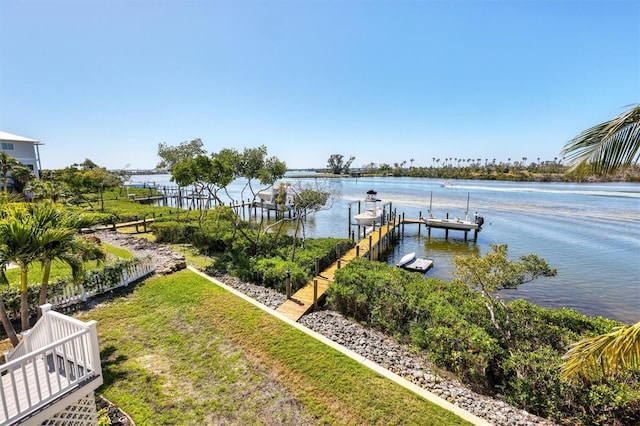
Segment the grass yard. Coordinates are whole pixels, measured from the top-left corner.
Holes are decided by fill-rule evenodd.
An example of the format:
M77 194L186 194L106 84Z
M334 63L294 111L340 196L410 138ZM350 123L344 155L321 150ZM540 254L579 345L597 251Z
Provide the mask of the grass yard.
M382 377L365 367L189 271L185 270L168 276L149 279L128 296L110 302L78 315L83 320L96 319L98 323L105 383L99 391L130 414L138 425L279 424L445 425L466 424L462 419Z

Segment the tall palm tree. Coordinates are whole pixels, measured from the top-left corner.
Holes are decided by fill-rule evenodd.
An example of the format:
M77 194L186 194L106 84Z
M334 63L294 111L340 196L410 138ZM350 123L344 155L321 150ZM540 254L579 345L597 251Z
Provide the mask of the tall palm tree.
M636 163L640 160L640 103L613 119L594 126L584 131L566 143L562 151L568 161L569 170L573 170L584 164L592 165L594 173L601 175L611 174L620 169Z

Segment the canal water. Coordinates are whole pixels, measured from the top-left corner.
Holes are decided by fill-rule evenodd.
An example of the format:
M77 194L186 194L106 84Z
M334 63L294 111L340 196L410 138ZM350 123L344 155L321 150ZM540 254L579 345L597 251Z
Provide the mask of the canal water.
M291 183L318 184L339 195L329 210L318 212L306 221L307 237L347 237L349 233L349 203L363 200L368 190L374 189L382 203L391 203L392 209L408 218L417 218L426 215L430 205L434 217L464 217L468 204L471 218L476 212L486 220L476 242L472 240L473 234L469 232L469 240L465 242L463 231L450 231L447 240L443 229L433 229L430 237L423 226L419 232L417 225L406 225L403 239L387 256L386 261L393 265L406 253L415 251L419 255L434 259L434 267L425 275L448 280L452 279L452 260L454 255L476 253L482 256L488 252L491 244L507 244L509 257L515 259L522 255L534 253L543 258L558 272L556 277L539 279L502 294L508 299L523 298L541 306L552 308L567 307L589 315L600 315L630 323L640 322L640 185L624 183L548 183L463 180L448 181L451 185L443 186L444 181L440 179L379 177L375 178L298 179L286 178ZM160 185L171 185L168 175L132 176L131 183L153 182ZM240 199L241 182L234 182L229 191ZM352 216L357 213L357 205L352 204Z

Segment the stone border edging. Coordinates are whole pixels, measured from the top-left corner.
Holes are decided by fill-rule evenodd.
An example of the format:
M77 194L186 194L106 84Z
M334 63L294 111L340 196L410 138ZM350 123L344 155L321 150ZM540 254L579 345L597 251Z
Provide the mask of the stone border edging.
M463 419L479 426L490 426L492 424L485 420L416 385L376 363L367 359L361 355L296 322L273 310L259 302L247 296L241 292L200 271L192 266L187 266L187 269L203 277L244 300L295 328L338 351L372 370L386 378L426 399L435 404L457 415Z

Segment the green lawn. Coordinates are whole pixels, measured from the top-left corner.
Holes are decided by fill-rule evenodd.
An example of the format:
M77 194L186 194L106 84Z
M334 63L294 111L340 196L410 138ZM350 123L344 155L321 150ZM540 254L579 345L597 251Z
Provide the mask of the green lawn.
M82 320L98 320L105 383L99 391L130 414L138 425L273 424L318 424L441 425L466 424L463 420L371 371L367 368L187 270L167 276L149 279L128 296L79 314Z

